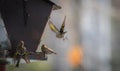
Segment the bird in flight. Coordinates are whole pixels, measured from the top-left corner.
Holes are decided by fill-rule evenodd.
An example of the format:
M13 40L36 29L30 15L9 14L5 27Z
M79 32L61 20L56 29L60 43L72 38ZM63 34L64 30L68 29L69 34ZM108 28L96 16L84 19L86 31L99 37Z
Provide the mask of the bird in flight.
M64 36L67 32L68 31L64 31L65 26L66 16L65 17L62 24L60 29L59 29L52 23L53 22L49 20L48 22L49 24L50 29L55 33L56 33L56 37L59 38L64 38Z

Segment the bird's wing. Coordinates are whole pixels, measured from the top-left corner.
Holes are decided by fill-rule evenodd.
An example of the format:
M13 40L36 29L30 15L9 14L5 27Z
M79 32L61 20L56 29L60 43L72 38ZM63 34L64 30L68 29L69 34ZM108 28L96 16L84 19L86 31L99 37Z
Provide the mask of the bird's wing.
M50 29L57 34L59 33L59 31L56 27L52 22L53 21L48 20L50 21L48 21Z
M66 15L61 26L60 31L60 32L64 32L65 23L66 19Z

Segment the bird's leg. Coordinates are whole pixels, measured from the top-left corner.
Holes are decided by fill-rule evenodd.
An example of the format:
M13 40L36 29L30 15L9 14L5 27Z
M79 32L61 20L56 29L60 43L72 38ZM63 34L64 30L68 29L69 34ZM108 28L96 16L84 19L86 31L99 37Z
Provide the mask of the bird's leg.
M22 58L24 59L26 63L30 63L30 60L26 57Z
M20 59L21 59L20 56L17 60L16 68L17 67L19 67Z

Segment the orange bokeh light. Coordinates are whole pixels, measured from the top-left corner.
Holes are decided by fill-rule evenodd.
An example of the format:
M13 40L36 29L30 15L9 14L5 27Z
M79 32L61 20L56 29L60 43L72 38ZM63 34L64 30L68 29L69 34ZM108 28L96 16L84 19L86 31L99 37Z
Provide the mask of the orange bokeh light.
M74 46L71 48L72 49L68 51L68 61L70 62L71 66L75 67L79 65L81 65L83 58L83 51L81 47L79 46Z

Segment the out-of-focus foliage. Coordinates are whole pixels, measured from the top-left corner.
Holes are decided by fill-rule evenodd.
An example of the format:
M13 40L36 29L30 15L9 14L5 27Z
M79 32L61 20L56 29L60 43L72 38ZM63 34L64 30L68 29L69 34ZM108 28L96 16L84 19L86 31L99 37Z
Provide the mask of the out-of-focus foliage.
M7 71L51 71L51 67L48 62L44 61L39 61L41 62L34 62L27 64L20 64L19 68L16 68L15 65L7 65Z

